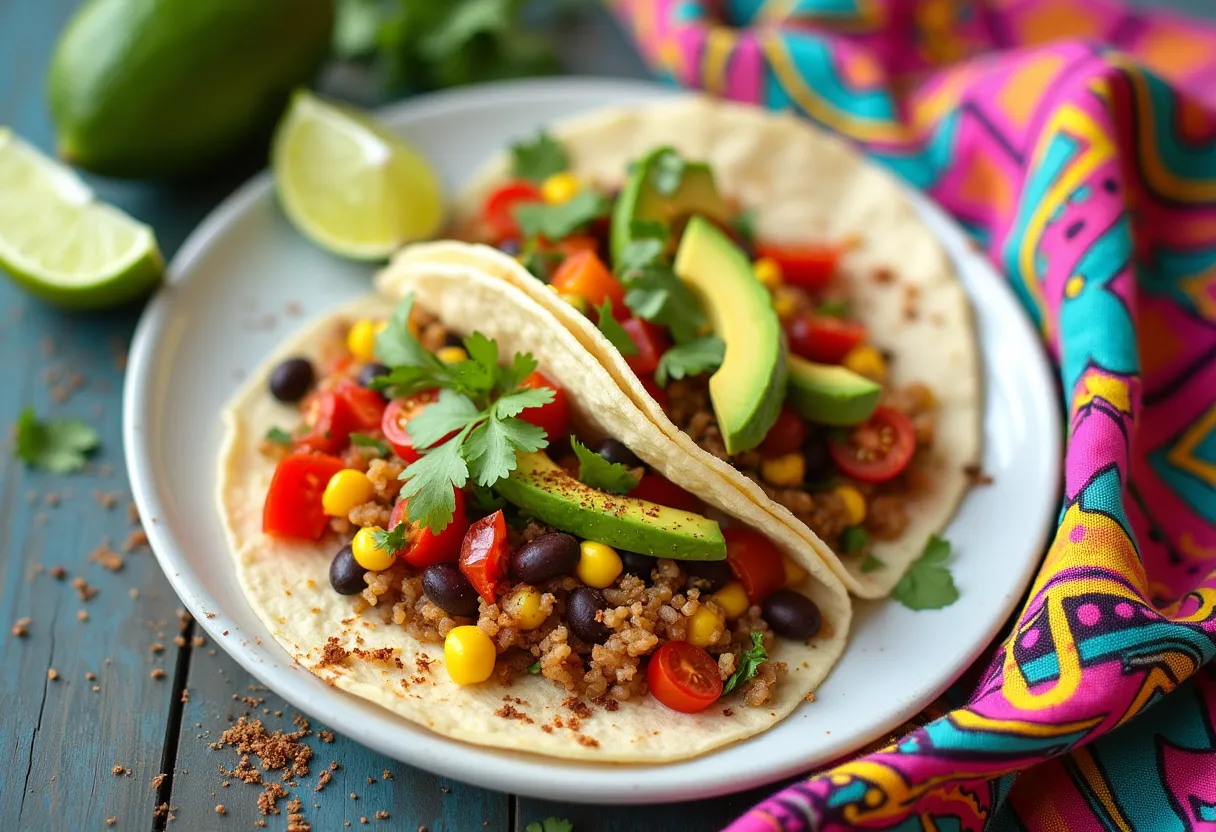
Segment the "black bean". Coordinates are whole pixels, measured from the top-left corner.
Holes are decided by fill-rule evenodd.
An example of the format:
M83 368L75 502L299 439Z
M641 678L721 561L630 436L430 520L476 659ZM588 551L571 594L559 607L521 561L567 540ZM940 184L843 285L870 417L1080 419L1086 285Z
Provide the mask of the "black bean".
M579 639L588 644L596 644L606 641L611 631L600 621L596 617L606 606L604 598L597 589L583 586L571 591L566 601L566 618L568 627Z
M706 592L715 592L735 579L733 571L726 560L718 561L683 561L679 564L690 575L700 579L699 588Z
M451 615L474 617L478 612L478 593L456 564L444 562L427 566L422 575L422 582L424 593L429 600Z
M819 632L822 622L820 610L812 600L801 594L789 589L781 589L772 593L762 604L762 613L765 620L776 634L790 639L805 640L813 637Z
M822 432L812 432L803 445L803 452L805 463L805 481L810 482L819 482L830 478L834 473L834 464L831 459L826 438Z
M602 441L597 447L596 452L608 462L620 464L633 468L642 464L636 455L627 447L616 439L609 438Z
M578 563L580 552L578 540L569 534L557 532L542 535L523 545L510 558L510 573L515 579L536 585L550 579L573 573Z
M335 591L342 595L354 595L360 593L366 586L363 576L367 570L358 564L353 555L352 547L348 545L338 551L330 565L329 578L331 585Z
M633 552L618 551L624 567L624 572L635 575L641 579L647 586L652 583L651 573L657 564L657 558Z
M497 243L497 248L505 254L512 256L518 255L521 251L521 244L518 238L509 238L504 239Z
M372 362L367 364L360 370L357 381L360 386L366 388L370 388L373 380L381 376L386 376L390 373L390 369L384 364L377 362Z
M298 357L288 359L279 364L272 372L269 381L269 388L274 397L283 403L296 403L307 393L314 383L315 375L312 364L307 359Z

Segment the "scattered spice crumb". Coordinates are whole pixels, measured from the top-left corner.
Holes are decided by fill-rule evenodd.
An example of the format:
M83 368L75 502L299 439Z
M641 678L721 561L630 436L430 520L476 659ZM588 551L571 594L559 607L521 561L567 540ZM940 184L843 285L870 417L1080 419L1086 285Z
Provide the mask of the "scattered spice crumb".
M96 681L97 677L95 673L91 671L87 671L85 675L86 680L91 681Z
M215 806L215 811L217 814L224 815L226 814L226 808L223 804L219 804Z
M382 774L382 779L388 781L393 780L392 772L389 770L384 770Z
M28 626L32 623L32 619L28 617L24 617L15 622L11 630L11 634L16 637L23 638L28 635Z
M127 506L127 516L128 522L132 525L140 524L141 520L137 505L133 502L129 502Z
M110 817L106 819L106 826L112 826L116 825L117 821L117 817Z
M87 621L89 618L88 612L82 609L77 612L76 616L78 620L83 621Z
M112 775L117 776L123 776L130 773L125 767L120 764L115 764L111 770Z
M158 680L165 678L166 674L163 668L155 668L150 672L150 678Z
M59 676L58 672L53 668L49 668L47 672L47 676L48 680L53 681L58 680Z
M158 790L167 777L167 773L159 773L152 778L151 783L152 788L154 791Z
M125 564L124 559L116 552L111 547L108 542L103 542L88 555L89 560L96 563L113 572L117 572L122 570Z
M88 602L99 593L98 589L89 585L83 578L78 577L72 580L72 586L76 591L81 600Z
M146 532L141 529L137 529L129 533L122 546L122 550L129 553L139 548L148 547L148 538Z
M323 730L318 732L318 736L321 741L325 743L333 743L335 739L335 735L327 730Z
M992 476L984 473L981 467L977 464L967 464L963 470L965 475L971 481L973 485L991 485L994 481Z
M378 820L387 820L390 816L388 812L383 810L379 810L374 813L374 818Z
M164 645L158 642L154 642L149 646L149 650L153 653L157 653L158 654L164 652Z
M349 796L351 800L357 800L358 796L356 792L351 792Z
M57 565L49 568L49 574L57 580L63 580L67 574L66 570L63 566Z
M129 597L133 600L138 599L139 595L139 590L136 588L132 588L128 590Z

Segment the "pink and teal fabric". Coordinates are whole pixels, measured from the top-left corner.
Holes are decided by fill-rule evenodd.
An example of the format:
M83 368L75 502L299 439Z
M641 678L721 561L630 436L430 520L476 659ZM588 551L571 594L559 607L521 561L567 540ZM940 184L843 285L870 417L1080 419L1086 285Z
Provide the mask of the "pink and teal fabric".
M1068 411L1065 489L1054 542L1012 630L949 696L890 745L828 768L774 795L731 826L733 832L866 829L931 830L1137 830L1216 830L1216 431L1216 30L1194 21L1137 13L1111 0L620 0L611 3L656 71L679 84L776 109L792 109L839 133L948 208L1006 274L1056 362Z

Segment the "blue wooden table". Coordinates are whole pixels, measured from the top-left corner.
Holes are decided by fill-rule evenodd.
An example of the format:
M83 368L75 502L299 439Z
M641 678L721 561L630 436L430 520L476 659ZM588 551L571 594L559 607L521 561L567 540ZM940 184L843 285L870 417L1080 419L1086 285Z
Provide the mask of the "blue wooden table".
M296 713L195 632L148 550L138 543L120 444L120 401L125 350L140 308L92 316L65 314L32 300L4 280L0 285L0 425L12 425L26 404L41 414L85 418L101 431L103 450L85 473L65 478L27 470L6 451L0 457L0 620L13 634L0 640L0 751L10 760L0 782L0 815L5 829L203 829L248 828L262 817L256 803L263 789L220 774L240 759L233 750L209 747L241 715L262 720L269 730L293 731ZM305 742L314 749L310 775L298 778L267 823L270 829L287 828L290 798L300 798L300 815L318 831L363 826L411 830L521 829L550 815L572 819L578 832L602 830L718 829L768 790L693 804L635 808L562 805L497 793L446 780L382 757L344 738L320 734L324 726L315 722ZM45 102L44 79L52 45L78 0L0 0L0 122L47 151L54 145ZM176 187L93 181L100 195L153 226L169 257L197 222L253 168L203 183ZM569 71L645 78L645 69L605 14L598 12L566 33L561 42ZM369 91L359 78L340 74L329 79L329 87L357 100ZM1211 0L1176 0L1171 5L1212 15ZM323 791L315 791L323 771L331 771Z

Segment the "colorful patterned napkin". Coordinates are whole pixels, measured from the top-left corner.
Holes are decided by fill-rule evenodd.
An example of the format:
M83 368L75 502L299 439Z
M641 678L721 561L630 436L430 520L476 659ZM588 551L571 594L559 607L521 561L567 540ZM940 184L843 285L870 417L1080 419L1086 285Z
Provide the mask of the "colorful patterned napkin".
M1069 411L1065 485L1058 532L1014 629L952 694L909 732L879 750L837 765L774 795L729 828L739 831L857 828L915 830L1216 830L1216 539L1216 27L1165 15L1136 13L1111 0L617 0L611 3L657 71L680 84L773 108L792 108L846 137L950 210L1004 271L1056 360Z

